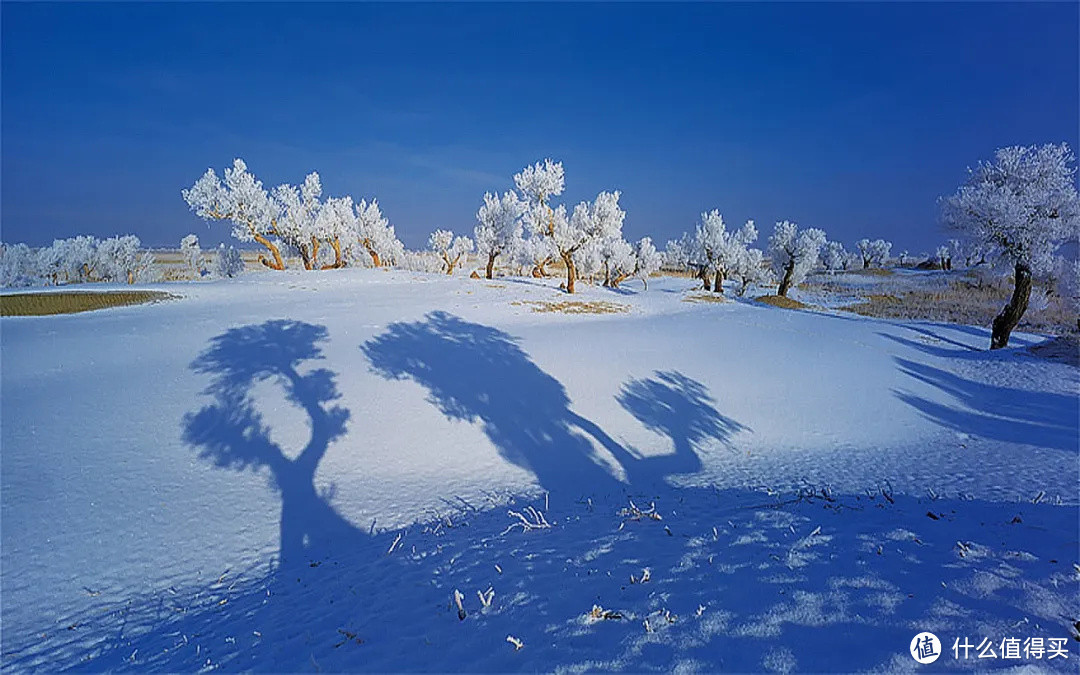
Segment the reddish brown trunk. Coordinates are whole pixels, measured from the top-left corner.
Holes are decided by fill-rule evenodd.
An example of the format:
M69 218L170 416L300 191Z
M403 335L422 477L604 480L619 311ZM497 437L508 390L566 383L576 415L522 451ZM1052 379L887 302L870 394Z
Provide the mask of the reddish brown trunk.
M269 240L259 234L254 234L254 240L265 247L273 255L273 261L267 260L264 256L260 255L259 260L263 265L271 269L278 270L284 270L285 266L278 248Z
M1017 263L1014 270L1014 290L1010 301L993 321L991 346L991 350L1007 347L1011 333L1021 320L1028 306L1032 285L1031 269L1027 264Z
M342 258L341 248L339 239L336 236L329 242L335 254L335 259L334 263L322 266L322 270L340 268L344 266L344 262Z
M369 239L365 239L361 242L371 257L374 267L381 267L381 261L379 255L375 251L372 246Z
M562 256L567 269L567 292L572 295L575 292L576 268L571 254L566 254Z
M486 268L486 279L493 279L494 264L496 257L498 254L493 252L489 254L488 262Z

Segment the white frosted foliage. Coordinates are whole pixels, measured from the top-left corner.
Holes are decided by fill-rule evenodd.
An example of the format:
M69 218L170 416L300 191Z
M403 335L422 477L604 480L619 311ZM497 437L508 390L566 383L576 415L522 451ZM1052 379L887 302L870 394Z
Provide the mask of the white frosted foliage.
M774 232L769 241L769 253L774 271L781 280L780 295L784 295L790 286L800 284L817 263L820 251L826 240L824 231L814 228L800 230L796 224L785 220L776 223Z
M1025 266L1037 275L1052 271L1055 265L1055 252L1066 239L1076 238L1080 220L1080 206L1075 185L1075 158L1066 143L1037 146L1015 146L998 149L992 162L981 162L975 169L969 169L968 181L942 203L944 223L993 251L992 255L1008 265Z

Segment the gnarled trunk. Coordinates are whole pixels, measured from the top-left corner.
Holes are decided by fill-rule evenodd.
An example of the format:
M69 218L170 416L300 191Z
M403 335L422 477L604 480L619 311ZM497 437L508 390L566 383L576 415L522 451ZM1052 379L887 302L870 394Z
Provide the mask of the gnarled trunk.
M339 238L335 236L329 243L334 251L335 255L335 259L333 263L322 266L321 269L325 270L328 269L337 269L344 266Z
M532 272L532 276L535 278L545 278L550 276L544 268L548 264L551 262L551 258L547 257L542 260L535 262Z
M575 283L577 276L576 269L571 252L566 254L560 254L566 266L567 272L567 280L566 289L568 293L573 294L575 291Z
M706 266L701 266L696 277L703 282L703 286L702 290L706 291L710 291L710 283Z
M791 259L785 267L783 276L778 289L778 295L785 298L790 287L792 282L794 267L794 259Z
M723 292L722 284L724 277L723 273L719 268L715 273L713 289L714 292L722 294Z
M1010 301L994 319L992 325L991 349L999 349L1007 346L1011 334L1022 318L1028 306L1032 287L1032 276L1030 267L1023 263L1016 263L1014 271L1014 290Z
M493 279L494 264L497 256L499 252L493 252L489 254L488 262L486 268L486 279Z
M278 249L271 241L259 234L254 234L254 240L265 247L273 255L273 260L268 260L260 254L259 259L260 263L269 268L280 271L285 269L285 265Z

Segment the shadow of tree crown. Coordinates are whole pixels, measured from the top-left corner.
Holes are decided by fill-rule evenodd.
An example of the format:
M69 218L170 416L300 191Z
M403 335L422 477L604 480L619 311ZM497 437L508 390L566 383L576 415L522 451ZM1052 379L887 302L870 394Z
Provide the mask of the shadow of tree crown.
M301 375L298 369L304 362L323 358L320 343L328 338L326 327L290 320L274 320L232 329L212 339L209 347L190 365L195 372L212 375L212 381L204 392L214 400L195 413L186 414L182 422L183 441L199 450L199 456L221 467L239 470L267 468L281 496L281 558L301 559L308 555L316 540L324 542L357 536L355 528L334 511L314 486L314 475L331 442L345 434L349 411L340 405L329 408L325 405L340 398L333 372L323 367ZM311 436L304 448L292 458L270 439L268 428L252 399L252 388L258 381L270 379L280 384L289 400L303 410L311 420Z

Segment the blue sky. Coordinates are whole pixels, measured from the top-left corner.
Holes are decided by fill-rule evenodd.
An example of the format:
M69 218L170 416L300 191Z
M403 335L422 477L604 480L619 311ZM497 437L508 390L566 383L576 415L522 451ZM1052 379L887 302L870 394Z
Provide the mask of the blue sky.
M173 246L190 231L207 245L228 239L229 226L205 224L189 212L179 193L210 166L219 171L239 155L268 187L319 171L326 194L377 198L408 247L420 247L436 226L470 233L484 192L510 189L514 172L549 155L565 163L568 207L605 189L622 189L628 239L650 234L659 244L693 228L701 211L718 208L733 225L753 217L765 235L781 217L817 227L849 245L862 236L891 238L895 250L926 251L947 237L937 222L937 196L953 192L971 166L1003 145L1066 141L1078 148L1079 104L1078 4L437 4L4 4L2 12L2 101L0 105L0 238L39 246L64 235L136 233L149 246Z

